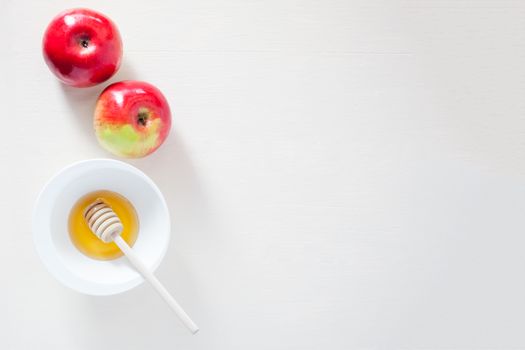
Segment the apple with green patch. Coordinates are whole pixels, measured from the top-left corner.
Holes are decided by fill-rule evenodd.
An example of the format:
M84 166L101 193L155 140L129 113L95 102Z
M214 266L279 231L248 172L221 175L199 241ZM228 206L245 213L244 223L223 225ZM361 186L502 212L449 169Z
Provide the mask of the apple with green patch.
M128 158L140 158L148 155L157 150L167 137L171 127L171 114L169 105L166 99L159 89L149 83L138 81L121 81L108 86L100 95L97 102L94 117L94 128L99 142L105 149L118 156Z

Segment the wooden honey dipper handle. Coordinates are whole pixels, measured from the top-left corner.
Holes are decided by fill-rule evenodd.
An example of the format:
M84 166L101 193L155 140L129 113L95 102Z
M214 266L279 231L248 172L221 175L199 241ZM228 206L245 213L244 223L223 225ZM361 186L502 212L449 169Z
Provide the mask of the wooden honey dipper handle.
M143 263L137 256L133 250L124 240L119 234L114 241L116 244L126 256L132 264L151 285L173 310L182 322L192 334L195 334L199 329L178 303L154 275Z
M84 217L91 231L100 239L106 243L114 242L120 249L139 273L148 281L171 308L190 332L194 335L199 329L197 326L185 312L182 308L161 283L138 257L135 252L120 235L123 229L123 226L119 218L110 206L101 199L98 199L90 205L89 205L84 213Z

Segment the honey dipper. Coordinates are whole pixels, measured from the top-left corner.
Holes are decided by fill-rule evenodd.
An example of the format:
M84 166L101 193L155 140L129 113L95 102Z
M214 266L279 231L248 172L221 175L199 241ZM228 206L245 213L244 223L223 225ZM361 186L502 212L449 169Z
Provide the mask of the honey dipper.
M84 213L84 217L91 231L101 240L106 243L114 242L120 249L139 273L148 281L167 303L191 333L195 334L199 329L173 297L169 293L166 289L147 267L143 263L133 250L120 235L123 229L123 226L119 218L110 206L101 199L97 199L87 207Z

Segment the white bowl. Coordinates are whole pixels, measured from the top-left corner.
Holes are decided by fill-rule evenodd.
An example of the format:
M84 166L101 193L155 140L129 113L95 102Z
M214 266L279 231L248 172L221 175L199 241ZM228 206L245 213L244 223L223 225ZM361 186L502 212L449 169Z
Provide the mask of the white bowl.
M96 190L108 190L116 192L127 198L136 209L140 225L138 238L133 248L144 263L152 272L158 267L168 247L170 235L170 225L169 212L163 196L152 180L141 171L126 163L108 159L94 159L75 163L63 169L44 186L36 202L33 214L33 236L37 251L43 262L52 275L65 285L82 293L94 295L107 295L120 293L129 290L143 282L142 278L127 262L125 257L107 261L100 261L89 258L78 251L71 241L68 232L68 214L75 202L83 195Z

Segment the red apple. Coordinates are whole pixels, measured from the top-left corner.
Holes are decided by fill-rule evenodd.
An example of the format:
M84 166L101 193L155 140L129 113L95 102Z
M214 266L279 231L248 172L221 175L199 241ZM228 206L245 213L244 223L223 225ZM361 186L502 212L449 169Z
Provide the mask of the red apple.
M56 16L48 26L43 38L43 52L44 58L51 71L64 83L76 87L86 87L95 85L107 80L117 71L120 65L122 56L122 42L118 29L112 21L101 13L88 9L77 8L64 11Z
M100 95L97 102L94 117L94 127L99 142L105 149L118 156L129 158L139 158L151 154L162 144L168 135L171 127L171 112L167 101L159 89L148 83L139 81L122 81L108 86Z

